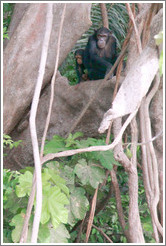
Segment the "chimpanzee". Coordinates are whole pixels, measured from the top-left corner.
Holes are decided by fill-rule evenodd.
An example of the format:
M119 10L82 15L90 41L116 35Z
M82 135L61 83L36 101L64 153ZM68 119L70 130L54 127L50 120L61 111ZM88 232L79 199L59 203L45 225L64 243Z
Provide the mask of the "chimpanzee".
M90 36L86 47L84 53L84 59L83 63L85 67L88 71L88 76L90 80L92 80L103 79L105 76L110 70L115 62L117 58L116 45L116 38L112 35L110 30L104 27L102 27L97 30L96 30L92 36ZM114 72L114 76L115 74L117 72Z
M86 81L88 78L86 73L85 72L85 67L83 63L84 57L84 49L78 49L77 51L76 49L74 56L75 54L76 62L76 71L78 79L77 83L79 83L83 81Z

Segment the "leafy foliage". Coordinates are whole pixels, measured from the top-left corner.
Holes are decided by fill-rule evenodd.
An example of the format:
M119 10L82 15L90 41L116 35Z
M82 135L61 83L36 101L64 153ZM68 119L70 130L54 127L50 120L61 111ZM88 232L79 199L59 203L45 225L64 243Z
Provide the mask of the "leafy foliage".
M89 209L89 204L96 188L104 181L105 175L105 169L111 170L115 163L118 167L118 179L120 187L122 204L126 218L128 215L128 205L129 201L128 188L128 177L121 166L115 160L113 156L113 151L104 151L79 154L71 157L59 158L58 161L52 161L44 165L42 172L43 199L41 220L38 239L38 243L74 243L77 236L77 231L69 233L78 221L84 219L86 214ZM3 169L3 197L4 243L18 243L24 220L28 199L32 185L33 167L28 167L20 172ZM114 195L112 195L107 204L94 218L94 224L99 227L116 243L126 243L126 239L123 234L122 229L119 223ZM75 61L73 53L77 48L84 48L90 35L98 28L102 25L101 15L99 3L93 3L91 13L93 25L81 38L60 68L61 73L69 79L71 85L76 83ZM106 144L104 140L92 138L82 139L82 133L76 133L65 139L57 135L51 140L46 142L44 154L55 153L70 149L75 149ZM106 3L110 29L116 37L119 50L126 35L126 31L128 22L128 17L124 3ZM144 235L147 242L154 243L152 236L153 231L150 214L147 206L141 171L139 173L139 204L142 226L143 224ZM10 3L3 3L3 38L8 38L8 27L10 22L14 4ZM106 184L101 186L98 192L98 202L103 202L110 188L110 177L108 177ZM94 227L88 243L105 243L105 239ZM8 135L4 135L3 143L5 148L8 147L11 149L19 145L22 141L14 142ZM30 242L35 203L34 205L29 223L29 227L28 242ZM158 46L163 39L161 32L155 39ZM162 74L163 58L163 53L161 53L160 60L160 75ZM125 151L130 158L131 152L129 148ZM85 233L82 233L81 243L85 238ZM140 155L140 149L138 149L138 155Z
M17 147L22 141L23 140L16 141L14 142L9 135L3 134L3 146L5 149L8 145L11 150L13 147Z
M83 188L79 187L75 187L71 188L70 203L70 217L69 224L72 225L73 225L73 222L75 222L77 218L78 219L82 220L84 218L85 214L87 211L89 207L89 203L88 200L85 195L85 190Z
M61 75L67 77L70 82L70 85L72 85L76 84L77 80L77 77L75 68L76 64L74 56L74 52L70 52L65 60L59 68L59 72L60 70Z
M89 165L87 165L87 163L85 159L80 159L78 163L79 164L76 164L74 171L77 175L81 181L83 185L89 184L94 188L96 189L98 187L99 183L102 183L105 177L105 174L102 168L97 166L93 165L93 163L89 163Z
M42 170L43 202L42 207L42 211L38 239L38 243L65 243L69 242L73 243L77 235L76 231L70 232L79 220L84 219L86 214L89 209L89 204L94 194L95 189L105 180L105 169L111 168L115 161L111 152L106 151L104 152L96 152L79 154L71 157L64 157L57 161L51 161L45 164ZM28 167L18 172L8 170L4 170L4 242L11 243L11 242L18 243L25 215L26 207L32 184L32 176L33 168ZM105 207L94 218L94 224L99 227L116 243L126 243L126 239L123 234L122 228L119 224L115 198L112 196ZM78 132L65 139L57 135L45 144L45 154L55 152L53 153L68 149L74 149L104 144L104 140L92 138L82 139L83 134ZM139 174L139 203L141 219L145 237L147 241L153 243L152 234L152 226L149 212L145 198L145 194L141 171ZM124 172L122 167L118 165L118 182L120 186L122 203L125 217L128 217L128 206L129 202L128 187L128 175ZM99 188L98 195L98 202L103 202L110 188L110 178L108 178L106 184ZM93 228L90 236L89 243L94 243L98 242L103 243L105 242L103 237L97 229ZM33 218L34 214L34 207L33 209L29 224L28 242L30 242ZM85 234L83 233L81 237L81 242L84 242Z
M8 35L8 31L7 31L11 20L12 12L13 14L14 4L12 3L3 3L3 39L7 38L8 39L9 39Z

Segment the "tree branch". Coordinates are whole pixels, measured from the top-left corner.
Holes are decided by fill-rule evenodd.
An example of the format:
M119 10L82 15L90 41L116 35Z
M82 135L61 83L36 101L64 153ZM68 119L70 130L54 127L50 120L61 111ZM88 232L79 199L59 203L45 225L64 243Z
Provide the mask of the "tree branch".
M122 127L119 133L115 139L110 145L102 146L94 146L86 148L73 150L69 150L57 153L54 153L48 154L42 158L41 163L42 164L57 157L61 157L70 156L80 153L90 152L95 151L104 151L112 149L116 146L121 139L124 132L126 128L131 121L132 119L136 114L138 109L135 110L135 111L130 114L125 122Z
M20 243L24 242L25 244L26 240L28 231L28 223L30 216L33 205L35 193L36 177L35 172L34 174L33 181L33 185L31 191L30 197L29 198L27 210L24 222L24 226L23 227L21 236ZM58 46L57 57L55 65L54 75L52 81L52 83L53 85L56 75L58 63L59 51L60 41L60 37L58 39ZM60 27L59 33L61 33L62 23L63 23L64 13L66 7L66 3L63 10L63 12ZM52 96L50 100L50 105L53 105L51 104L53 100L53 96ZM43 154L43 150L41 150L41 152L40 156L44 155ZM51 92L53 95L54 90L54 88L53 87ZM47 131L47 129L46 131L47 125L45 128L45 135ZM44 147L44 142L45 140L42 141ZM49 115L47 118L49 122ZM51 106L49 108L51 111ZM58 35L60 36L60 34ZM49 124L48 122L47 124ZM42 138L44 139L44 137Z
M52 21L53 17L52 12L53 4L48 4L47 7L46 25L45 30L45 34L43 43L41 59L40 64L39 73L32 103L30 115L30 130L32 142L35 168L36 182L36 206L33 224L31 240L31 243L37 243L37 239L38 233L41 214L42 208L42 187L41 170L41 166L40 159L38 142L36 128L36 117L39 100L44 74L47 56L48 47L52 26Z
M87 228L85 243L88 243L88 241L90 234L92 226L95 213L96 203L97 199L98 187L97 187L94 194L92 201L91 209L89 218Z
M130 242L133 243L145 243L145 238L144 240L143 232L140 219L138 204L138 183L137 164L137 154L136 156L137 148L138 134L136 118L134 117L130 124L131 128L131 134L132 140L135 144L132 145L131 151L132 155L131 162L133 166L134 169L135 167L135 173L130 173L129 176L128 187L129 185L129 226Z
M62 29L65 15L66 8L66 4L65 2L62 14L60 26L59 31L57 47L57 53L55 65L54 72L51 82L51 92L49 108L47 117L44 131L42 139L40 155L41 159L43 157L43 153L44 149L45 141L48 129L50 121L51 114L52 108L54 97L54 88L55 80L57 72L58 66L59 57L60 49L60 45Z
M134 26L136 37L137 44L139 53L140 55L142 51L142 47L140 38L136 24L134 18L132 11L130 7L130 4L128 3L126 3L126 7L130 18Z
M118 213L119 221L121 225L125 235L129 242L129 234L127 230L126 229L126 223L124 217L122 205L120 193L120 191L117 179L116 174L113 168L110 172L111 177L113 186L114 188L116 201L116 205Z
M109 29L108 15L107 12L106 4L104 3L100 3L100 6L102 18L103 26Z
M97 227L93 224L92 223L92 227L93 227L99 231L110 243L113 243L113 241L102 231L103 230Z

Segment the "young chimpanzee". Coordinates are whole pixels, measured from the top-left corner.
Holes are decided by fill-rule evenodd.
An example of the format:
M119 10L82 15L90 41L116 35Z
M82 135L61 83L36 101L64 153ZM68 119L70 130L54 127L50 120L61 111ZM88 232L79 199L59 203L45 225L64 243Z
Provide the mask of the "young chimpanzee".
M88 71L88 76L90 80L92 80L103 79L105 76L110 70L115 62L117 58L116 45L116 38L111 34L110 30L104 27L102 27L95 31L93 35L89 37L89 39L86 47L84 53L84 60L83 62L85 67Z
M76 71L78 79L78 82L76 83L79 83L83 81L86 81L88 78L86 73L85 72L85 67L83 63L84 55L84 50L82 49L78 49L77 51L76 49L74 56L75 54L76 62Z

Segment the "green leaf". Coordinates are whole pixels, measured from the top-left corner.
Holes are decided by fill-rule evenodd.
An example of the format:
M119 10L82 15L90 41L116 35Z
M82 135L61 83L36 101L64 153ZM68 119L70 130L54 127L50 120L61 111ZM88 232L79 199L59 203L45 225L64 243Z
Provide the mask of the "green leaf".
M64 138L61 137L57 135L56 135L52 137L54 138L53 139L49 141L45 144L44 150L44 154L52 153L56 153L61 151L66 150L64 139Z
M52 223L54 227L55 230L61 222L63 223L67 223L68 215L68 211L64 206L65 204L69 204L69 201L64 193L61 192L59 187L53 186L55 187L50 187L50 189L46 192L43 195L42 211L41 218L41 223L44 224L49 221L49 220L51 216Z
M49 221L50 217L50 213L48 207L48 199L47 195L43 194L42 207L41 219L40 220L41 224L45 224Z
M50 241L50 231L48 227L48 224L44 225L40 224L39 232L38 237L39 243L49 243Z
M152 233L153 229L152 224L150 223L144 223L143 225L143 229L146 231L151 231Z
M27 171L23 174L21 174L18 180L19 180L19 185L16 186L16 193L18 197L23 197L27 194L30 195L32 185L32 181L33 177L32 173L28 171Z
M70 207L71 211L75 218L82 220L84 218L89 206L89 203L85 195L85 191L84 189L79 187L78 189L78 187L74 189L73 190L70 196Z
M50 231L50 235L51 233L50 239L51 237L50 242L51 243L68 243L68 240L66 239L70 238L70 235L68 231L64 225L62 224L61 223L55 231L51 226Z
M96 152L92 152L95 159L100 161L101 165L107 169L110 170L112 170L114 164L115 165L121 165L114 159L114 155L112 151L113 150L109 150L107 151L102 151Z
M70 147L70 146L75 144L76 143L75 139L79 137L82 137L83 135L83 133L81 132L76 132L76 133L72 135L71 132L68 137L65 141L66 143L66 147Z
M24 221L25 214L26 213L22 212L21 213L14 216L9 224L10 225L15 227L16 228L12 230L12 239L14 243L15 243L19 242L22 229Z
M53 182L68 196L69 196L69 190L67 186L64 184L66 183L65 179L62 178L58 175L52 172L52 170L49 170L49 172Z
M69 185L73 185L74 183L74 175L73 168L68 167L70 166L65 166L63 172L62 173L63 177L66 181L66 184Z
M80 179L83 185L87 184L89 180L89 166L87 166L87 163L85 159L81 159L77 162L80 163L76 165L74 169L74 171L77 175L79 179Z
M90 183L92 187L97 188L100 182L101 183L102 183L105 177L105 173L103 169L99 167L91 165L90 168L90 176L89 183Z
M78 148L85 148L90 146L94 146L97 145L97 139L93 138L89 138L87 139L83 139L79 141L76 141L76 144Z
M99 183L102 183L104 178L105 178L105 174L103 169L99 167L92 165L87 165L87 162L83 159L81 159L75 167L74 171L77 175L81 181L83 185L85 185L89 183L92 187L96 189L98 187Z

